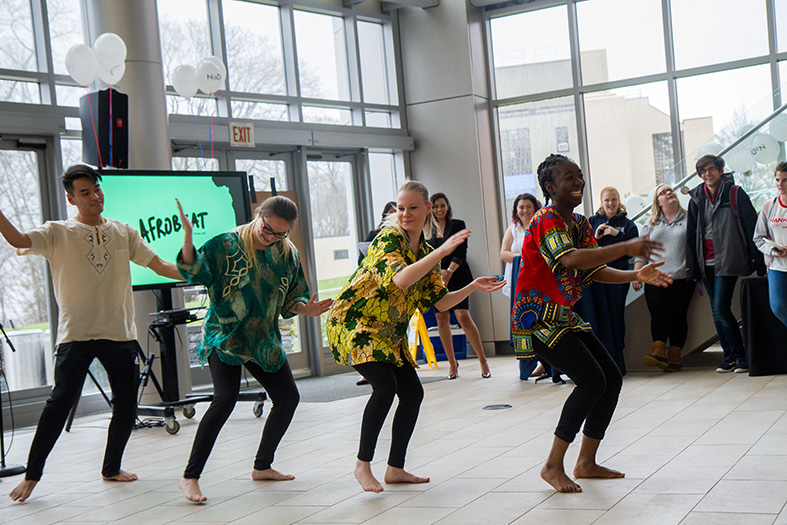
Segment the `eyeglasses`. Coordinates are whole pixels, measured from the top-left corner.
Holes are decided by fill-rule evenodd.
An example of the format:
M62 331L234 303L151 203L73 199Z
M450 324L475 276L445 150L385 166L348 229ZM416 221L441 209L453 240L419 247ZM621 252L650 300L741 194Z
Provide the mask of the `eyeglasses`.
M718 168L715 166L709 166L711 167L701 168L697 173L701 176L711 172L712 171L718 171Z
M268 226L265 222L264 217L262 220L263 226L262 231L266 234L280 240L286 239L289 235L290 231L289 229L284 232L277 232Z
M671 188L665 188L658 192L658 197L660 197L670 193L674 193L674 190Z

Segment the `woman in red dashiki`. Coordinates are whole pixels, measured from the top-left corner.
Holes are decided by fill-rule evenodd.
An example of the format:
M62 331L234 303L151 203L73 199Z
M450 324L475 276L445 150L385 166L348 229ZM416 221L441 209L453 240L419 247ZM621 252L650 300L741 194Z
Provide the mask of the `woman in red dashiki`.
M577 478L621 478L624 474L596 464L596 452L614 413L622 383L620 371L604 346L592 333L590 325L582 320L572 309L581 294L581 286L592 281L620 283L638 280L654 285L667 286L672 280L671 276L657 269L662 263L650 263L639 271L624 271L606 267L605 263L625 255L643 257L649 260L654 250L663 251L663 245L642 237L601 248L597 247L590 224L586 218L572 211L581 203L585 182L580 167L562 155L551 155L538 167L538 177L547 205L534 216L526 231L512 315L512 333L518 358L542 358L568 375L576 386L565 402L548 458L541 472L541 477L559 492L581 492L581 487L566 475L563 464L566 450L584 423L583 438L573 475Z

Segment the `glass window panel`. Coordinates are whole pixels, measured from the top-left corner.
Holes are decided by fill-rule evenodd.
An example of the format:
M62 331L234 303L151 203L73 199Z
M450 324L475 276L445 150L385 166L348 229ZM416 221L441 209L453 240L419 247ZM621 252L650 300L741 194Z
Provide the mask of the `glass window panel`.
M782 52L787 51L787 0L775 0L775 18L777 38L777 51Z
M497 98L505 98L572 87L572 79L566 5L497 18L490 20L496 90Z
M281 32L280 9L276 7L243 1L230 0L223 3L223 7L228 73L231 90L250 93L285 94L286 90L284 63Z
M661 0L638 0L636 9L631 9L631 0L594 0L577 3L577 10L582 82L586 85L602 82L665 72L666 68L661 9Z
M37 64L32 27L33 27L30 0L2 0L2 15L0 19L0 68L30 71L37 71Z
M373 224L375 228L379 227L382 220L382 213L387 203L396 200L398 189L403 181L397 175L395 157L394 153L369 153L368 157L369 161L370 183L372 198L372 212Z
M317 123L341 125L352 125L352 116L349 110L335 108L331 108L312 106L305 106L302 108L303 114L303 119L305 123Z
M338 100L350 100L345 29L344 31L344 20L340 17L295 10L294 15L300 87L302 97Z
M516 195L526 192L536 195L543 202L536 174L537 167L550 153L559 153L571 158L578 157L575 108L572 96L501 107L498 111L503 178L506 203L505 214L509 213ZM556 140L558 128L567 128L568 134L567 145L557 144Z
M166 83L171 84L170 74L178 65L187 64L197 67L201 59L213 54L210 39L210 27L208 17L207 1L203 0L158 0L157 4L158 8L159 27L161 38L163 66Z
M172 157L172 169L176 171L219 171L219 164L218 159L207 157ZM205 153L209 154L209 150ZM205 148L204 143L202 148Z
M27 82L21 81L0 79L0 101L10 102L31 103L41 103L39 84L35 82Z
M370 127L387 128L392 128L392 121L390 112L382 112L366 111L365 114L366 121L366 125Z
M672 0L671 4L675 54L675 62L677 70L768 54L768 43L765 1L715 0Z
M363 98L366 103L390 104L391 100L388 90L389 81L388 76L389 65L385 53L384 33L382 24L359 21L357 26L361 67L361 75L363 87Z
M249 175L253 176L255 191L271 191L270 179L274 178L276 182L276 186L277 190L284 191L288 190L287 181L286 161L281 160L236 159L235 164L237 171L245 171Z
M62 106L66 106L79 107L79 99L89 91L83 87L70 86L66 85L56 85L55 88L57 101L57 105Z
M665 81L599 92L584 95L589 161L588 177L591 184L592 194L586 194L586 198L591 197L593 209L600 207L600 192L603 187L614 186L623 198L636 193L646 193L658 182L674 183L671 129L667 85Z
M54 72L58 74L68 74L65 65L65 57L67 52L73 45L86 43L82 34L82 19L79 0L46 0Z
M277 104L231 99L232 116L236 118L242 118L281 121L289 121L289 116L288 105L284 104Z
M175 114L201 116L217 116L216 99L201 96L197 96L187 99L179 95L167 93L167 98L168 113Z
M12 353L4 341L0 346L0 356L10 390L33 388L49 384L52 378L49 325L47 302L47 288L46 261L38 256L17 256L13 247L3 241L0 245L0 316L8 334L17 351ZM0 207L14 226L25 232L42 224L42 213L37 154L30 151L0 150Z

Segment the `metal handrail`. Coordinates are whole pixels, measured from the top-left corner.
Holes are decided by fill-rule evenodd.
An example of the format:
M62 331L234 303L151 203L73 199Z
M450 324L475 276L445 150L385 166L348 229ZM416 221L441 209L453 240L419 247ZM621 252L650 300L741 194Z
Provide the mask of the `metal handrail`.
M729 145L725 147L718 153L715 155L722 156L734 148L753 135L774 118L783 112L787 109L787 103L785 103L756 125L750 130L740 136ZM686 185L688 181L697 176L697 172L696 170L676 183L672 188L676 190ZM635 221L646 214L650 212L650 207L646 207L631 218L632 221Z

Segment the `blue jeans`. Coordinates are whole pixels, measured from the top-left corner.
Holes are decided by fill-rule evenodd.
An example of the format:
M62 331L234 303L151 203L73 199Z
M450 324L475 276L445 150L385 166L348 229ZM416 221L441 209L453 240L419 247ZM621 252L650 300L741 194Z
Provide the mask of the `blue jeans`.
M705 266L706 277L703 282L710 301L713 315L714 324L723 350L725 361L734 363L738 359L746 359L741 331L738 322L733 313L731 308L734 291L738 276L716 276L712 266Z
M787 327L787 272L772 270L768 270L768 277L770 306L775 316Z

